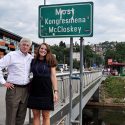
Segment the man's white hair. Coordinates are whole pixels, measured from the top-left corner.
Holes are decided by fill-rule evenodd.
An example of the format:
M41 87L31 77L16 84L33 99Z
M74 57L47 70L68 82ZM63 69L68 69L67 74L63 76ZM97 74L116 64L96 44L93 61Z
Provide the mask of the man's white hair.
M23 38L20 40L20 44L24 42L29 43L30 47L32 45L32 41L28 38Z

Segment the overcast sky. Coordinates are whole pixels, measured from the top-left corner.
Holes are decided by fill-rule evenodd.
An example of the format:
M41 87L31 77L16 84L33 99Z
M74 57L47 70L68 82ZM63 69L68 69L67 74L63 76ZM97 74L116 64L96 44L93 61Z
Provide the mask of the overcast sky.
M42 43L43 40L38 38L38 6L44 4L44 0L0 0L0 27L19 35L23 37L27 37L34 41L38 43ZM122 1L116 0L91 0L94 4L94 24L93 37L85 38L85 44L89 43L91 44L103 42L108 40L109 41L125 41L125 0L120 0ZM69 38L64 38L56 39L48 38L50 39L46 39L47 43L52 45L53 44L58 44L62 39L65 43L69 44ZM53 4L58 4L69 3L69 0L63 0L63 2L60 2L60 0L46 0L46 4L48 5ZM88 2L88 0L87 1L83 0L82 1L78 0L71 0L72 3L81 2ZM79 42L79 38L74 38L74 42L75 41Z

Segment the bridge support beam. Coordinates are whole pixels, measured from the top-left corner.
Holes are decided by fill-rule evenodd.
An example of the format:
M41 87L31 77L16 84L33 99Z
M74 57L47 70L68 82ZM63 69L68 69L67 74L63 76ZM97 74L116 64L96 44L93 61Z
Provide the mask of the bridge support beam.
M98 88L93 95L92 98L94 102L99 102L99 88Z

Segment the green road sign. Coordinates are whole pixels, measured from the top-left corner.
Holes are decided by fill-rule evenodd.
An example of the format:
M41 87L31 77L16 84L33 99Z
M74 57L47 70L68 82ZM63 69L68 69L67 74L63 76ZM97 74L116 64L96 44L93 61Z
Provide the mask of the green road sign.
M62 4L50 5L43 5L39 6L39 37L42 38L67 37L91 37L93 34L93 2L81 2L79 3Z

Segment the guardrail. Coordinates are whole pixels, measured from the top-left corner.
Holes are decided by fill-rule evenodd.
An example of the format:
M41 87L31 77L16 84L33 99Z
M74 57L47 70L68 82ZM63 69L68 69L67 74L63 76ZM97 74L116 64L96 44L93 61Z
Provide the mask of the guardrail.
M58 105L60 103L65 103L65 101L68 97L69 99L69 89L70 91L69 87L70 73L59 73L58 75L57 73L58 84L59 96L59 100L57 104L55 105ZM90 84L96 79L102 75L102 72L98 71L84 71L83 76L84 83L83 88L87 87L89 84ZM79 80L75 79L73 79L72 82L72 89L73 91L72 92L74 96L76 94L79 93ZM73 76L77 78L77 76L78 78L80 73L78 72L73 72Z

